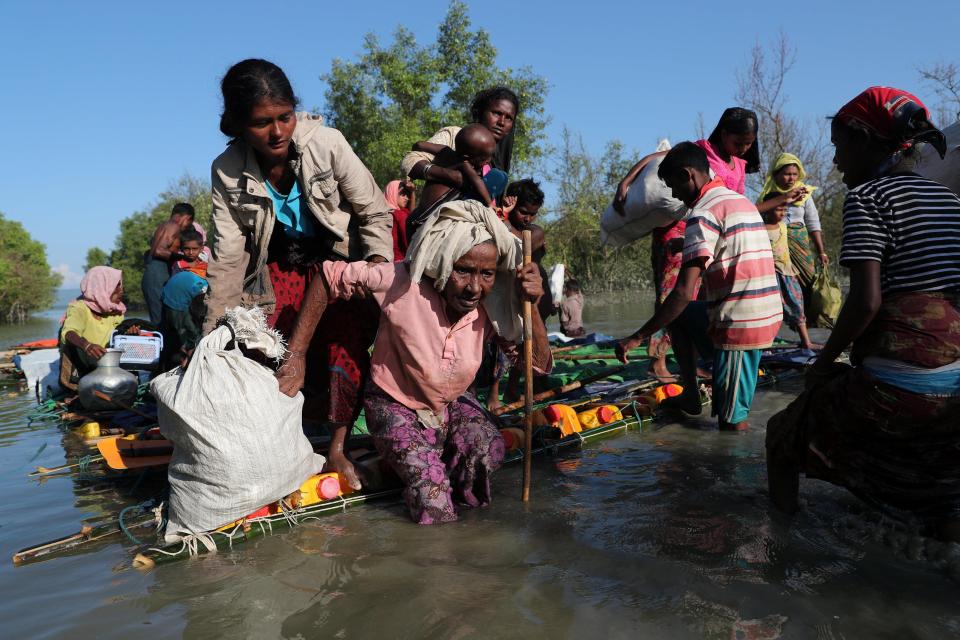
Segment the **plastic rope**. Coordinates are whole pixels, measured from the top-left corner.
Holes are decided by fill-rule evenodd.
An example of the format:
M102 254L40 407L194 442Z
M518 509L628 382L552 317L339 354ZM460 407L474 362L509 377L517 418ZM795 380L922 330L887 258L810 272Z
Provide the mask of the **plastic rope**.
M126 526L124 520L126 513L134 510L143 511L144 507L144 504L138 504L126 507L120 511L118 518L118 523L122 533L134 544L139 545L143 543L132 534Z
M84 455L78 459L77 466L78 464L78 473L82 475L87 473L89 471L89 467L93 460L93 455Z

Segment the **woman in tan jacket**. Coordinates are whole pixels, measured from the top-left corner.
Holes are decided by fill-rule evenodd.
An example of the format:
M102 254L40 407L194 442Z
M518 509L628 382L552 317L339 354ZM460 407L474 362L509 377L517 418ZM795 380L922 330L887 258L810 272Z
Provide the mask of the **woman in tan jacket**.
M227 308L240 304L262 306L273 327L290 336L307 288L323 260L351 260L386 261L393 253L391 209L371 175L339 131L323 126L320 117L296 112L298 101L282 69L265 60L247 59L232 66L221 82L224 106L219 129L231 139L227 148L212 164L213 242L208 278L206 333ZM357 489L358 479L342 448L361 407L361 390L369 368L368 350L376 334L378 310L369 300L357 299L336 302L325 315L306 353L291 354L285 366L305 367L305 417L327 423L334 437L328 461L330 470L339 472Z

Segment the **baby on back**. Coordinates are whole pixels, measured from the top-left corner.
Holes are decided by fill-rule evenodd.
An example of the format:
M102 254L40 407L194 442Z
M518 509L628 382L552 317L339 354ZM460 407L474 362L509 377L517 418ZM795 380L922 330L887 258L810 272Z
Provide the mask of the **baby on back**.
M489 129L479 124L470 124L460 130L454 140L455 148L420 141L413 146L414 150L432 153L435 157L431 166L443 167L457 179L453 180L460 187L453 187L447 182L428 179L422 190L419 207L408 219L408 227L410 236L439 204L455 200L477 200L487 206L493 206L495 199L501 195L506 185L506 173L489 167L496 147L496 141Z

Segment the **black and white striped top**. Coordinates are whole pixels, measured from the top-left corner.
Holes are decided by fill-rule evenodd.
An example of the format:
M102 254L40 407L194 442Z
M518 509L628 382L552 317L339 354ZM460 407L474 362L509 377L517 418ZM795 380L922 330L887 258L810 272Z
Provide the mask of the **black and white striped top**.
M911 173L881 177L854 188L846 196L843 213L843 235L840 262L845 268L858 261L872 260L881 262L881 293L908 291L960 290L960 197L941 184Z

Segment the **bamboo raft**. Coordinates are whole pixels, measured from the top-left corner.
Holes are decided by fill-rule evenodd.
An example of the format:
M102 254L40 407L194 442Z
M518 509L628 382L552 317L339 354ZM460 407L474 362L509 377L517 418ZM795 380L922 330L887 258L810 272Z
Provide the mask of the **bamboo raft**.
M403 488L396 486L349 494L292 510L282 510L276 514L245 520L228 531L210 532L204 536L206 544L192 540L171 545L140 545L131 565L140 568L148 568L156 564L229 548L236 544L289 528L298 523L339 512L370 502L397 497ZM162 523L159 513L153 511L161 506L154 501L138 505L132 505L123 510L115 521L85 526L79 531L68 536L45 542L17 551L13 556L14 565L31 563L95 548L124 534L132 541L138 541L136 535L157 534ZM540 436L532 451L533 455L540 455L614 436L650 424L650 418L630 416L621 420L589 429L558 439ZM572 406L580 406L600 399L598 395L587 394L568 403ZM516 449L507 453L504 464L512 464L522 459L522 449ZM633 392L657 386L655 380L633 385ZM620 368L606 372L606 378L616 373ZM147 458L143 462L166 462ZM547 404L540 400L536 406L541 407ZM559 393L550 397L557 402ZM591 376L591 379L600 379L605 376ZM625 406L631 403L611 403Z
M163 527L159 501L148 502L126 507L115 520L87 525L71 535L28 547L13 554L13 564L19 565L94 549L123 534L138 546L131 563L134 568L147 569L158 564L232 548L237 544L287 529L303 522L338 513L368 503L397 497L403 489L398 486L388 486L345 495L295 508L277 508L273 514L257 517L248 517L219 530L195 536L171 545L142 544L134 533L158 534ZM622 409L634 405L637 394L661 385L652 378L623 388L614 388L606 401L603 394L583 393L586 385L623 373L624 367L617 366L533 396L534 409L538 410L554 402L563 402L571 406L582 406L600 402L616 405ZM583 430L561 438L552 438L545 435L550 428L540 428L531 454L539 456L648 427L654 419L634 410L632 414L614 422ZM523 459L523 449L515 449L507 453L504 464L513 464ZM144 466L164 466L169 459L142 460ZM524 404L523 400L503 407L502 413L514 410ZM609 360L612 354L592 354L590 359ZM775 382L776 376L768 375L762 378L764 384ZM519 415L502 415L503 420L518 421ZM65 465L59 469L45 471L69 471L77 465ZM113 447L107 457L119 455ZM580 393L571 400L570 393ZM563 349L564 354L575 349Z

